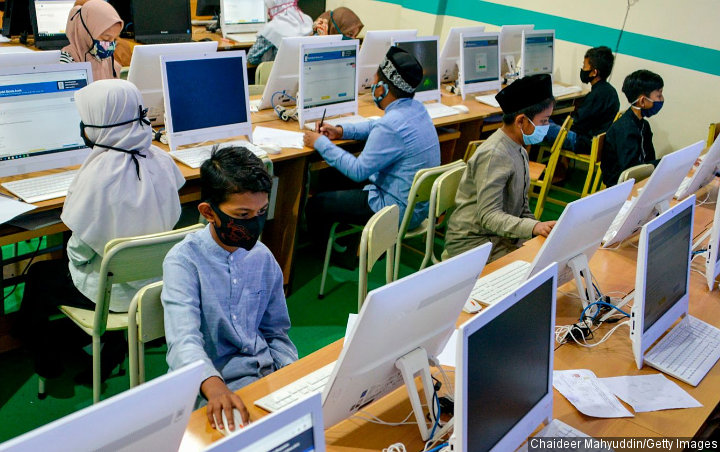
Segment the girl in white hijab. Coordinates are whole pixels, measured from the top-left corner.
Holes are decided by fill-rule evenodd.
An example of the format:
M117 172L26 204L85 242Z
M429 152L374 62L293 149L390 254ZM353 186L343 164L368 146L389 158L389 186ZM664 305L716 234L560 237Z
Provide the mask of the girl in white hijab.
M269 21L262 30L258 32L255 44L248 50L248 63L256 65L265 61L274 61L276 54L281 42L284 37L308 36L312 31L313 22L310 17L302 12L297 4L297 0L264 0L267 8Z
M23 316L35 338L29 341L36 354L36 369L41 376L48 378L55 377L62 368L56 354L49 349L54 337L48 334L48 317L57 305L70 305L92 309L97 298L100 265L106 243L115 238L135 236L171 230L179 219L181 209L178 190L184 183L184 178L170 156L165 152L151 146L152 130L145 116L140 93L131 82L110 79L95 82L75 93L75 100L81 119L81 133L92 151L73 180L68 192L61 218L72 232L67 246L68 264L58 261L48 261L34 264L29 271L22 306ZM115 312L126 312L136 291L150 281L129 284L118 284L113 287L110 309ZM122 332L120 332L115 354L103 352L103 374L107 375L124 356ZM108 340L113 336L105 333Z

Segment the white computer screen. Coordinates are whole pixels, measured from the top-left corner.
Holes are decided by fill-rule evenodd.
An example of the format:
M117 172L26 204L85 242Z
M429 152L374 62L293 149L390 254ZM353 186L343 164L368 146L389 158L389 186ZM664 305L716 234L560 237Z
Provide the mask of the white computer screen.
M356 67L357 55L355 46L351 47L340 45L336 46L310 49L304 49L303 62L303 85L302 90L304 108L308 108L353 101L356 95Z
M223 18L224 24L236 24L259 23L265 22L265 7L264 0L224 0Z
M463 39L464 83L467 84L497 80L500 74L498 54L499 50L499 37L490 38L484 37L482 38L473 38Z
M523 64L523 68L525 76L540 74L551 74L553 70L553 49L554 43L553 32L547 33L534 33L529 36L525 36L525 50Z
M69 13L74 4L74 0L35 0L35 9L38 31L38 36L51 36L61 34L65 34L65 31Z
M269 435L257 441L237 450L237 452L280 452L287 451L312 452L316 450L314 442L312 415L309 413L302 417L293 421Z
M88 85L89 74L86 70L36 72L8 75L0 75L0 162L85 148L79 132L80 116L75 104L74 94L78 90Z

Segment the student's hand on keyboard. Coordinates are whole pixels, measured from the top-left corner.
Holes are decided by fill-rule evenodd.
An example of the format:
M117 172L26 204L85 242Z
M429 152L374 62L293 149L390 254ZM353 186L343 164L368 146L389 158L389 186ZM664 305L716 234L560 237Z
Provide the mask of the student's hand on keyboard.
M342 126L335 126L326 123L321 126L317 131L331 140L336 140L342 138L343 134L343 130Z
M221 421L223 410L228 421L229 428L233 431L235 423L233 416L233 408L238 409L242 415L243 424L249 424L249 414L245 406L240 397L231 391L225 384L221 378L215 376L207 379L201 384L201 391L208 401L206 409L206 413L210 424L213 428L218 429L224 428ZM214 423L216 418L219 424Z
M547 221L545 222L538 222L534 227L532 233L533 236L537 236L539 235L544 237L548 236L555 225L557 221Z

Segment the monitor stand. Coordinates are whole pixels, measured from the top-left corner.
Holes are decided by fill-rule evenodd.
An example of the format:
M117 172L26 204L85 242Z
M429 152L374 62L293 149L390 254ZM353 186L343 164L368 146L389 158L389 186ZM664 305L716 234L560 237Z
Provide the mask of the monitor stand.
M583 252L568 261L567 265L572 271L577 288L578 294L582 302L583 310L600 299L591 294L595 293L592 281L592 275L587 257ZM597 307L593 307L589 309L588 315L593 315L597 311Z
M435 392L430 371L428 353L422 348L418 348L396 360L395 365L401 372L409 397L421 436L423 441L428 441L430 438L430 431L435 422L432 407ZM419 375L421 379L425 401L428 407L430 423L430 427L428 426L425 415L423 411L415 379Z

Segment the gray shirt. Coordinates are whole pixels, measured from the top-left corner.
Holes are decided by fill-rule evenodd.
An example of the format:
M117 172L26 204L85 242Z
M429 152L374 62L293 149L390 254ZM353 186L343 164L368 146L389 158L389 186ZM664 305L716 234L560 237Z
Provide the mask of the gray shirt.
M484 142L469 161L460 183L455 199L457 207L449 219L445 248L450 258L488 242L492 242L493 248L490 260L494 260L516 249L520 239L528 239L532 237L532 231L537 221L529 209L528 190L530 185L528 158L525 149L499 129Z

